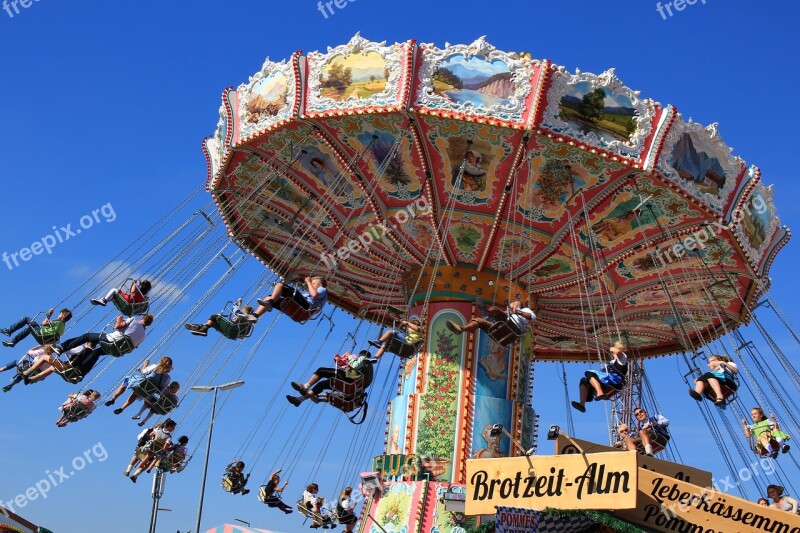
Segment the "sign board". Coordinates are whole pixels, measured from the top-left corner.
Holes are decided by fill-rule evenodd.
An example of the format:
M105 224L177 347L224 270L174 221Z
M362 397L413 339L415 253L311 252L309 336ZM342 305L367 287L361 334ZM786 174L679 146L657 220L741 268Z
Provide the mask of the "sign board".
M420 472L420 462L416 454L411 454L407 455L401 454L386 455L376 456L373 462L373 470L380 472L387 479L394 479L402 477L410 477L414 479L418 477Z
M632 509L636 507L637 466L636 454L632 452L626 453L613 452L587 455L534 456L505 458L473 459L467 461L467 484L466 515L495 514L496 506L508 506L526 509L543 509L550 507L561 509Z
M538 530L538 520L539 512L531 509L523 509L500 506L497 510L495 517L495 523L496 533L527 533Z
M679 464L639 454L637 458L638 467L653 471L703 487L712 487L712 472L705 471ZM556 454L573 454L583 452L588 454L613 452L624 453L620 449L574 438L568 438L563 435L559 435L556 440Z
M638 480L638 504L635 509L616 511L614 515L624 520L640 525L648 530L669 533L684 531L708 533L757 533L765 531L788 533L800 533L800 516L777 509L765 506L707 488L703 488L656 472L640 469Z

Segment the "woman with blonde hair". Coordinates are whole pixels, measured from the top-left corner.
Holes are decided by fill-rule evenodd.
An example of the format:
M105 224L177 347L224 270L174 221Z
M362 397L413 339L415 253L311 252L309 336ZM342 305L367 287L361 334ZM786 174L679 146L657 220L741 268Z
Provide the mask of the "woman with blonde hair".
M164 393L168 389L171 379L169 372L173 369L173 360L169 357L164 355L156 365L149 365L149 359L145 360L140 370L132 376L125 379L122 384L112 397L112 398L105 403L106 407L113 405L116 399L123 394L127 388L134 388L146 382L160 393ZM141 398L135 390L120 408L114 410L114 414L120 414L137 400Z
M357 519L353 509L354 505L355 505L351 498L352 491L352 487L346 487L341 493L337 502L336 512L338 521L341 524L345 525L345 533L351 533L355 526Z

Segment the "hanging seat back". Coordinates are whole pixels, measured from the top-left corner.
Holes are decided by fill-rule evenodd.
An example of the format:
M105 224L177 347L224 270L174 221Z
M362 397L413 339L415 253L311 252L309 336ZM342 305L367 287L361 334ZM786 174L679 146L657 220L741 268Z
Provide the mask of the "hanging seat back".
M217 317L214 327L225 337L231 340L236 340L246 338L251 336L254 328L252 323L246 322L241 322L234 323L226 316L220 313Z
M112 300L116 308L124 315L128 317L139 315L143 315L147 313L149 309L149 303L145 298L145 302L129 302L122 297L120 292L127 292L133 284L136 284L137 288L139 287L138 281L131 278L128 278L113 296ZM133 295L130 296L133 300Z
M239 474L233 474L227 471L222 478L221 485L223 489L227 492L232 492L242 487L244 483L245 479L243 475Z
M280 310L295 322L302 324L317 317L320 310L319 308L308 309L303 306L292 298L285 298L281 301Z
M83 403L78 401L74 401L62 411L64 419L68 422L77 422L77 421L87 417L90 413L88 407Z
M492 340L504 347L514 343L524 336L524 332L520 332L516 326L509 319L504 321L497 321L490 327L487 333Z
M166 415L177 407L179 402L177 396L171 393L164 393L159 395L157 399L152 403L150 408L153 413L160 416Z
M34 317L32 322L36 324L28 324L27 327L30 334L40 345L52 344L54 345L59 343L60 335L53 333L44 333L41 331L45 328L41 324L46 317L46 313L40 312Z
M393 335L387 342L385 350L387 352L395 354L402 358L409 358L414 356L418 351L421 341L415 344L411 344L404 342Z
M159 461L158 468L170 472L181 472L185 466L185 454L172 452L162 457Z
M263 503L266 504L277 502L281 499L278 493L273 492L268 494L266 488L267 488L266 484L259 487L258 496L258 500Z
M22 378L28 377L26 378L32 379L38 376L42 372L41 368L36 370L35 372L26 376L24 374L33 364L34 358L26 354L24 357L17 362L16 369L17 375Z
M169 384L169 377L164 374L154 374L144 378L131 387L131 392L141 399L146 399L161 394L162 390Z
M122 338L116 341L112 342L100 339L99 344L105 353L114 357L121 357L133 351L135 347L131 338L127 336L123 336Z
M306 518L308 518L315 522L322 524L331 524L333 521L332 517L315 512L307 506L307 505L302 499L297 501L297 509L300 514Z
M734 376L734 385L732 386L726 381L720 381L720 385L722 393L722 405L727 405L732 403L736 400L737 396L736 392L739 384L738 377ZM716 402L716 394L710 386L706 386L703 395L712 402Z
M60 372L56 370L57 374L62 377L63 380L69 383L74 384L80 383L83 379L84 375L68 361L62 363L64 370Z

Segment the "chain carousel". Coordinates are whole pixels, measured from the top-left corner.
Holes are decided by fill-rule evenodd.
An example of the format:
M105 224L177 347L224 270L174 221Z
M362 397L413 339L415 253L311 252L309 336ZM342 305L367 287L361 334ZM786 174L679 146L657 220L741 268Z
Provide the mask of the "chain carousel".
M283 62L268 61L245 85L224 90L217 131L203 142L208 162L208 187L227 226L230 238L279 274L325 274L331 303L359 318L389 326L398 315L423 317L426 332L418 353L402 360L397 396L389 404L385 454L422 457L419 470L400 468L380 499L369 499L361 531L452 531L472 519L445 510L442 495L465 482L467 458L518 455L514 441L526 449L535 445L538 422L532 407L533 360L589 363L605 359L606 348L621 338L639 365L648 358L678 353L693 354L749 321L754 307L767 290L769 267L790 236L776 216L772 189L762 183L759 169L734 156L713 125L705 127L623 85L612 69L599 75L569 71L550 62L496 49L481 38L468 45L371 42L357 35L348 43L321 52L297 53ZM527 332L470 331L458 335L447 324L465 325L489 307L516 301L535 311L537 320ZM617 419L629 417L633 395L621 395ZM509 436L490 435L495 424L501 424Z

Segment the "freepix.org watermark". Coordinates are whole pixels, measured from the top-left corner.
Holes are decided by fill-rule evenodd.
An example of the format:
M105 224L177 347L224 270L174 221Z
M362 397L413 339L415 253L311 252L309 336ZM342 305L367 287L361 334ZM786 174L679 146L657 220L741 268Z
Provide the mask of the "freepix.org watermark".
M688 6L692 6L698 3L698 1L704 5L706 4L706 0L671 0L663 3L661 2L657 2L656 9L661 16L663 20L667 20L668 17L672 17L676 12L682 12ZM673 11L674 8L675 13Z
M24 508L27 504L40 498L47 499L49 492L91 464L96 460L101 463L107 460L108 454L102 442L99 442L71 460L69 466L63 466L53 471L45 470L45 476L24 491L9 500L2 503L5 508L12 512L16 513L18 509ZM65 471L70 468L69 472Z
M656 248L654 252L655 257L660 262L661 266L665 266L670 263L679 260L688 253L697 252L705 248L705 243L713 239L723 231L730 228L729 226L715 221L701 229L683 238L682 242L674 244L668 244L660 248ZM757 213L761 214L765 212L768 206L761 196L754 196L752 206ZM744 206L743 210L746 214L751 215L750 204Z
M321 253L320 259L330 271L337 266L339 261L344 260L357 253L368 248L373 243L380 240L384 236L391 233L411 219L429 214L431 208L427 201L424 197L420 197L414 202L396 213L385 223L373 223L356 239L351 239L346 246L340 247L333 253Z
M335 11L334 7L340 10L345 8L350 3L354 2L356 0L327 0L325 1L321 0L317 2L317 10L323 15L325 19L328 19L329 15L335 15L336 11Z
M7 13L10 18L21 13L20 7L24 9L28 9L32 6L34 2L38 2L40 0L3 0L2 5L3 10Z
M10 271L21 265L19 261L24 262L30 261L34 256L40 255L45 251L49 256L56 246L78 235L84 230L88 230L96 224L103 222L113 222L116 218L116 214L111 203L106 203L98 209L94 209L91 214L83 215L79 220L80 227L73 229L71 223L64 226L52 226L53 233L44 236L29 246L12 253L6 251L2 252L2 260Z

